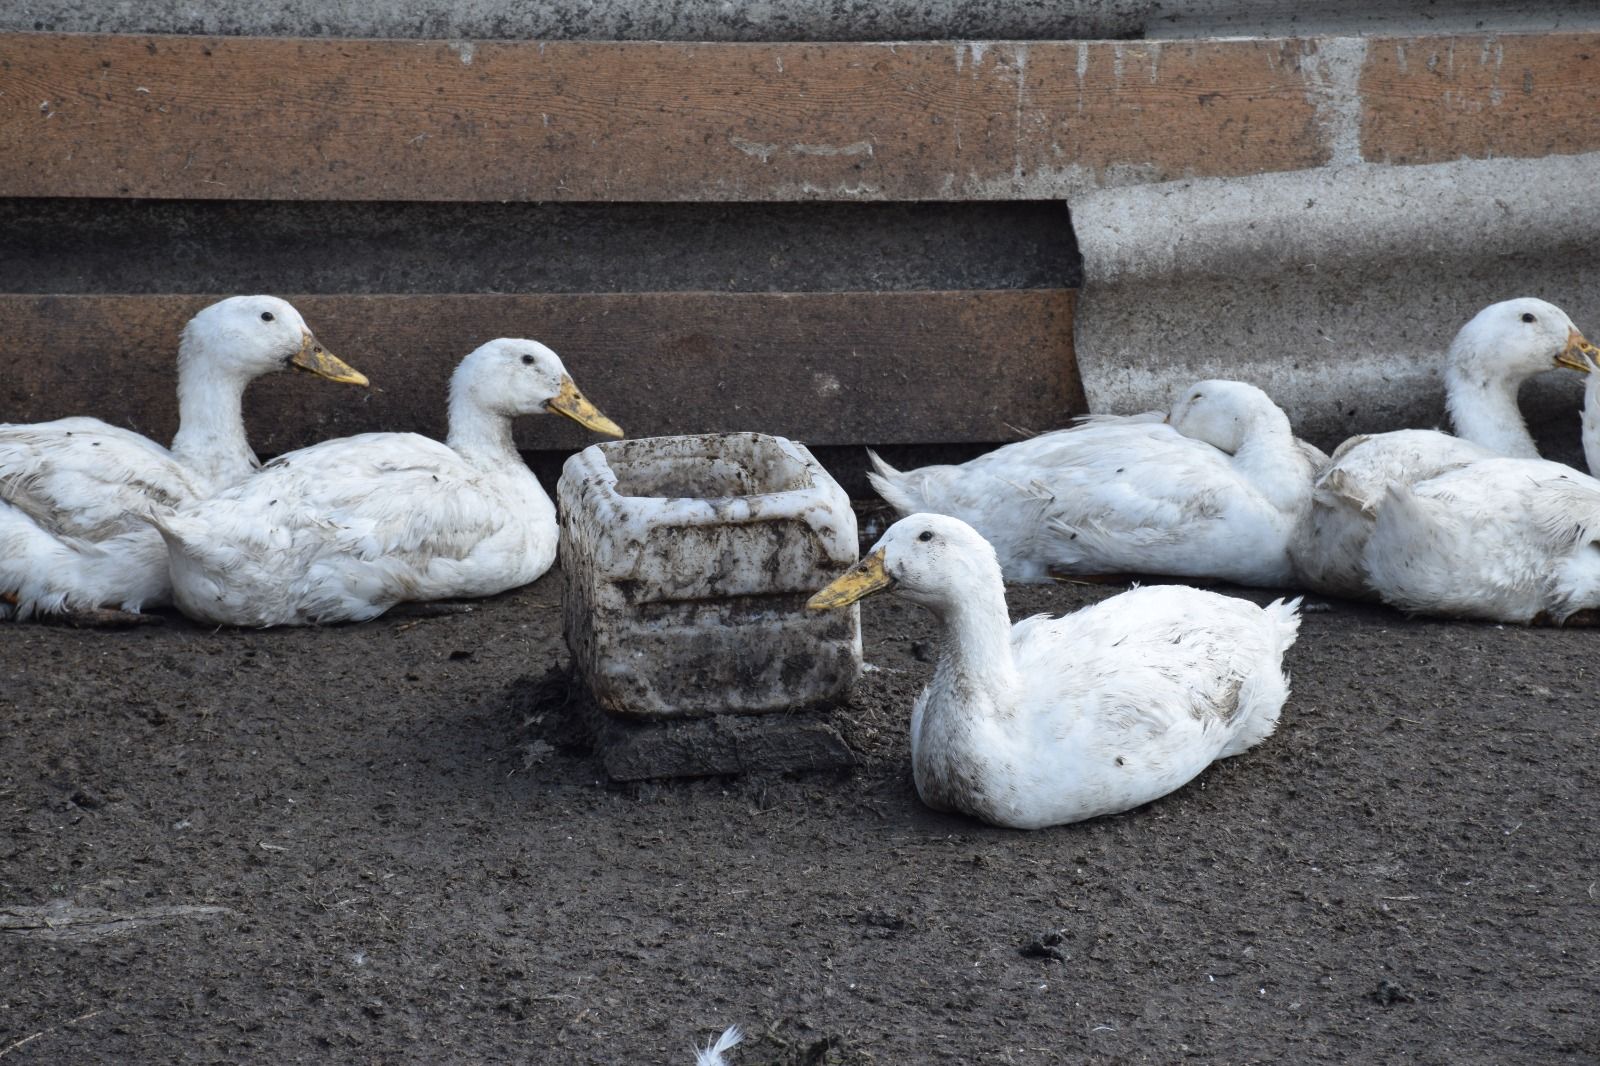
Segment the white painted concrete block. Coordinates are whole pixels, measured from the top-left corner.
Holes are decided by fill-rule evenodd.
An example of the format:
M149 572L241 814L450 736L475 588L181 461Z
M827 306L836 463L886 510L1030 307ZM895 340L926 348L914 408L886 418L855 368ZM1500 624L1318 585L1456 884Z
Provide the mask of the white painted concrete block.
M846 494L803 446L782 438L748 432L625 440L594 445L568 459L558 486L567 642L576 668L601 708L618 715L651 719L785 710L837 700L848 692L861 670L859 612L806 612L804 600L857 559L857 525Z

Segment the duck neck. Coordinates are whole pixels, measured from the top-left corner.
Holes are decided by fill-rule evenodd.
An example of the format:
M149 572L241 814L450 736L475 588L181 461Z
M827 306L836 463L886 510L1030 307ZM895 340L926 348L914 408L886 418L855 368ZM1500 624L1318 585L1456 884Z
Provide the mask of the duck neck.
M1538 458L1538 450L1528 430L1517 403L1518 391L1527 374L1486 374L1481 371L1470 372L1456 365L1449 365L1445 372L1447 407L1451 423L1457 436L1508 457Z
M954 705L943 710L991 715L1007 713L1018 682L1011 641L1011 626L1002 582L997 565L990 581L974 585L935 609L944 624L944 645L935 672L934 687L955 697Z
M450 400L448 445L459 454L480 466L493 466L511 460L521 461L514 442L510 417L487 410L464 391L453 392Z
M1287 417L1275 412L1276 417L1260 417L1250 428L1233 457L1234 468L1276 509L1284 512L1297 511L1311 496L1311 473L1308 464L1295 439Z
M1586 462L1591 476L1600 477L1600 371L1591 370L1587 376L1585 388L1585 398L1582 413L1582 441Z
M185 468L207 481L209 491L216 491L243 480L260 465L248 442L242 415L242 399L249 377L200 357L186 337L180 345L178 392L179 428L173 440L171 450Z

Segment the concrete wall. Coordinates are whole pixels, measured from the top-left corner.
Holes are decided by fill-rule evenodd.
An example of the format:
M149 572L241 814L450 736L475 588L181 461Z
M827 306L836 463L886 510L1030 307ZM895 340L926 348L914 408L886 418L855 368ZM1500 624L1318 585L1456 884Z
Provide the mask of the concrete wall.
M534 4L502 0L181 0L10 0L0 7L0 29L21 30L423 38L683 40L740 41L979 39L998 40L1509 31L1600 27L1597 4L1577 2L1496 3L1491 0L1187 0L695 0L543 0Z
M1074 222L1084 255L1085 284L1077 321L1079 357L1091 406L1100 411L1163 407L1173 391L1196 379L1219 376L1252 380L1275 396L1306 435L1328 444L1354 432L1436 422L1442 415L1440 359L1455 331L1483 305L1531 294L1560 304L1591 335L1600 334L1600 188L1594 179L1600 154L1530 160L1473 161L1414 167L1356 165L1242 179L1179 182L1090 193L1075 204ZM1535 424L1563 449L1575 445L1582 376L1567 372L1542 375L1524 393Z
M1535 294L1564 305L1581 327L1600 335L1600 208L1593 156L1398 168L1361 163L1354 79L1366 34L1600 30L1600 4L1347 0L895 0L553 0L529 5L493 0L13 0L0 6L0 30L466 38L741 40L1049 39L1329 34L1325 118L1335 157L1328 167L1296 174L1093 190L1069 203L1085 255L1077 344L1088 396L1097 411L1160 406L1175 387L1202 375L1254 379L1278 396L1311 437L1330 444L1347 433L1439 418L1438 358L1458 325L1488 301ZM976 288L1076 284L1079 255L1063 211L1049 204L672 205L164 204L88 201L0 201L0 287L12 291L622 291L632 289ZM1537 428L1566 450L1575 442L1578 379L1551 375L1529 391Z

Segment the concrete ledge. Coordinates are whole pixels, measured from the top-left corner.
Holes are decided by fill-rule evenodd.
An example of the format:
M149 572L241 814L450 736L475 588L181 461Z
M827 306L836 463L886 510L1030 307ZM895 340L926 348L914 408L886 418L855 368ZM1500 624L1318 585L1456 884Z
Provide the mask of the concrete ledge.
M0 29L87 32L356 37L582 40L805 41L998 38L1122 38L1140 35L1160 4L1155 0L916 0L886 5L877 0L563 0L514 3L509 0L459 0L422 4L407 0L218 0L199 4L193 0L23 0L0 7Z
M1421 255L1443 259L1499 257L1537 250L1591 245L1600 228L1600 153L1519 160L1473 160L1409 167L1358 165L1224 179L1196 179L1089 193L1073 202L1074 224L1080 239L1086 280L1091 284L1136 277L1151 281L1173 276L1270 278L1286 271L1320 270Z
M460 0L423 4L408 0L138 0L14 0L0 7L0 29L89 32L416 38L761 41L1008 39L1012 40L1397 33L1468 33L1600 28L1600 12L1561 0L1490 3L1480 0L1329 0L1310 5L1302 0L907 0L889 5L875 0L555 0L520 4L505 0Z
M1600 153L1529 160L1486 160L1403 167L1359 164L1239 179L1186 181L1092 192L1073 202L1073 218L1084 260L1084 282L1076 322L1076 351L1091 411L1133 411L1165 406L1174 390L1195 379L1216 376L1250 380L1274 394L1304 435L1327 445L1353 433L1436 423L1443 417L1439 362L1458 327L1486 303L1522 295L1540 296L1565 308L1583 330L1600 333L1600 184L1593 180ZM1582 383L1577 375L1551 373L1529 384L1523 398L1532 426L1560 452L1576 443Z

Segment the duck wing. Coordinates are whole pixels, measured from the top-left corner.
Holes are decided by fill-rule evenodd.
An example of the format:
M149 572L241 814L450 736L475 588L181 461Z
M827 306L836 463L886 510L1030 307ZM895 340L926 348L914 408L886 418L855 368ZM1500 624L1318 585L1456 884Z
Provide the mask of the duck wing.
M25 514L49 534L99 542L141 527L138 516L154 509L172 509L198 497L200 488L169 451L140 435L91 418L70 418L47 423L0 425L0 499Z
M1436 430L1402 430L1373 435L1357 435L1340 444L1313 488L1312 505L1292 548L1297 575L1303 584L1325 594L1369 598L1374 594L1364 555L1378 513L1392 489L1415 485L1471 463L1496 457L1487 448Z
M1407 611L1526 623L1545 612L1561 619L1582 608L1599 606L1600 556L1592 546L1600 532L1600 482L1563 465L1540 459L1496 458L1460 467L1414 486L1392 485L1378 517L1364 557L1374 587L1387 603Z
M1292 607L1270 613L1244 600L1179 585L1139 587L1062 618L1038 616L1017 623L1011 635L1017 670L1027 686L1026 703L1058 730L1091 724L1100 734L1151 738L1178 726L1209 729L1233 725L1245 706L1244 691L1247 682L1267 664L1275 664L1293 640L1299 623Z
M1224 454L1207 444L1184 437L1164 423L1135 417L1099 419L1002 448L959 466L929 467L899 475L891 485L885 476L873 479L885 497L901 511L935 511L965 520L993 543L1009 580L1041 580L1047 567L1104 572L1137 569L1141 553L1186 543L1199 527L1221 516L1228 503L1256 495L1232 468Z
M1410 485L1432 478L1464 464L1495 457L1495 452L1469 441L1436 430L1402 430L1374 435L1358 435L1342 443L1332 456L1328 466L1315 487L1314 500L1327 505L1352 508L1370 517L1375 514L1390 484Z
M1263 610L1249 602L1182 586L1152 586L1132 590L1065 618L1034 618L1017 623L1011 634L1018 685L1000 739L988 739L998 753L1000 780L991 792L999 806L984 815L1009 826L1036 827L1131 809L1180 787L1216 759L1241 753L1274 732L1288 691L1281 658L1298 633L1297 603L1276 602Z
M343 554L366 560L406 561L419 566L437 559L464 559L480 541L518 518L495 507L490 496L481 490L485 474L443 443L415 434L374 433L329 441L276 458L252 478L184 511L184 519L203 519L213 532L183 537L188 544L204 552L206 539L224 540L236 551L261 553L296 545L298 554Z

